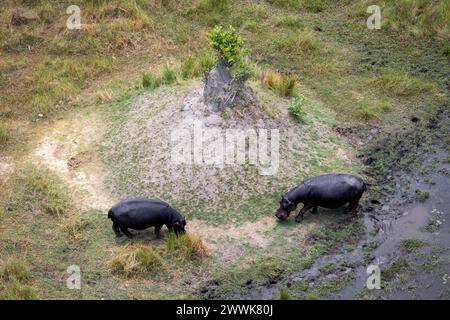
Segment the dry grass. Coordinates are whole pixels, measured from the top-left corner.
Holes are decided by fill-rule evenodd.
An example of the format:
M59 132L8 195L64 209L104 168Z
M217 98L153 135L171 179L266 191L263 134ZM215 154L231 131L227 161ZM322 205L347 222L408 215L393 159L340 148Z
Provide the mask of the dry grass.
M71 239L75 241L81 241L85 239L85 235L83 234L83 230L89 225L88 221L84 219L80 212L68 216L64 218L60 224L62 231Z
M127 277L133 277L142 276L147 274L151 274L153 275L159 273L163 267L163 260L159 254L150 246L129 244L123 248L120 252L111 259L109 263L110 268L113 273L126 276Z
M15 258L10 258L7 262L1 273L1 278L5 281L9 281L16 280L20 282L28 280L30 276L30 273L27 264L23 260Z
M177 237L174 233L170 233L166 241L166 248L169 253L184 260L197 260L205 258L209 256L209 251L202 240L201 236L189 234L184 234Z
M282 97L289 97L293 95L294 90L297 79L297 76L288 74L283 74L273 71L267 72L262 72L260 76L260 82L275 92Z
M10 141L11 137L10 132L8 128L2 124L0 126L0 146L5 145Z

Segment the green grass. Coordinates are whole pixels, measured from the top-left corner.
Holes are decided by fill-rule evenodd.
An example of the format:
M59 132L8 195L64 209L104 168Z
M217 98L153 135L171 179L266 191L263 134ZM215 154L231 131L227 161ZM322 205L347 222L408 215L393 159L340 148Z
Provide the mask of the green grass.
M70 206L70 199L61 181L57 178L47 169L43 167L37 167L33 165L28 165L19 169L15 180L13 196L10 202L10 206L15 209L25 209L32 213L44 213L52 215L62 215L67 213L72 209Z
M292 296L291 295L286 289L280 288L279 291L279 300L292 300Z
M161 85L161 80L159 79L155 76L153 74L144 72L142 76L142 84L143 88L153 90L157 88Z
M173 84L176 80L176 73L172 68L170 65L166 64L163 69L162 74L162 83L166 85L168 85Z
M402 244L406 251L410 253L415 253L422 248L427 245L427 241L426 241L422 239L405 239L407 240L403 240Z
M30 272L26 264L23 260L17 259L10 259L6 264L1 273L1 278L6 281L10 281L15 280L22 282L28 280L30 276Z
M34 300L39 299L39 295L34 288L28 285L23 284L15 280L6 283L6 285L0 293L0 300Z
M179 77L185 80L202 76L215 64L215 56L206 50L206 34L215 24L234 25L247 44L251 61L263 69L296 75L296 81L271 90L283 98L300 92L314 104L305 116L308 121L316 115L327 127L326 109L336 114L336 122L343 126L370 122L393 131L405 125L412 138L395 135L374 154L377 158L375 173L385 174L396 165L409 167L416 149L405 152L411 146L430 141L419 134L421 125L409 131L408 117L413 114L426 121L447 99L445 81L448 77L448 1L382 1L383 27L378 33L369 32L365 26L366 10L371 1L324 1L271 0L258 2L216 1L164 1L160 3L144 1L87 1L82 10L82 21L87 27L78 32L61 30L67 16L61 14L71 2L26 1L40 16L42 20L30 26L10 29L0 24L0 104L0 121L9 124L0 126L0 146L13 145L14 153L34 146L16 142L16 129L25 131L25 136L34 137L34 130L47 125L46 118L53 118L76 106L91 91L112 89L114 94L101 105L124 110L137 93L157 86L152 81L175 83ZM49 172L36 168L28 170L19 168L19 175L12 178L10 191L0 194L1 207L0 252L5 259L20 251L30 268L32 285L11 281L0 289L2 298L34 298L39 296L54 298L147 298L180 296L188 285L173 282L183 278L192 281L191 274L223 273L225 287L233 291L255 274L257 283L265 283L282 270L296 271L300 267L310 267L318 256L360 235L359 228L332 226L332 230L318 228L314 233L318 240L307 247L313 249L313 255L306 254L301 258L289 255L292 261L277 257L269 261L261 258L262 270L256 263L232 265L228 271L201 261L198 266L176 262L165 274L158 275L163 281L150 286L145 282L153 280L144 275L137 281L131 281L127 291L116 289L126 281L112 276L108 266L112 254L129 242L125 239L115 239L102 213L96 211L78 212L65 192L68 188ZM192 217L209 219L210 223L238 222L273 215L274 207L285 185L277 191L237 202L240 215L226 207L204 209L204 204L181 200L176 203ZM349 167L347 163L336 164L335 149L323 145L316 154L301 154L310 175ZM85 278L97 283L83 287L83 292L68 291L63 280L67 266L75 261L85 269ZM0 14L0 21L8 21L13 4L7 3ZM166 258L166 241L154 246L164 262ZM320 298L325 291L338 287L334 285L308 294L308 298ZM117 87L107 84L114 76L122 79L124 84ZM172 291L164 285L168 273L176 290ZM144 251L139 258L147 265L153 259ZM162 73L151 73L153 79L143 75L141 70L161 70ZM123 121L123 115L114 115L114 120ZM293 233L296 228L276 229ZM38 113L44 114L44 121L36 119ZM420 67L426 67L429 72L421 73ZM143 88L134 90L136 82ZM314 31L319 26L324 32Z
M409 74L401 71L385 70L378 76L373 79L370 83L378 86L382 89L384 93L391 94L398 96L408 96L415 95L432 91L434 87L430 82L421 79L417 77L412 76Z
M6 126L2 125L0 125L0 145L4 146L5 145L11 140L11 135L10 131Z

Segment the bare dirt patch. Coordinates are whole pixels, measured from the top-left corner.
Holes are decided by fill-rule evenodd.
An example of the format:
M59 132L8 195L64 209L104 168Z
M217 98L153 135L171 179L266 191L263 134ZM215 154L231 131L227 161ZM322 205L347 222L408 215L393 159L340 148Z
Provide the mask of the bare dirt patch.
M86 209L98 209L104 211L114 203L114 200L105 189L103 184L105 173L102 163L96 153L96 144L102 139L105 129L105 125L103 120L100 115L93 113L83 115L79 115L75 118L69 117L56 122L46 130L37 144L37 148L30 154L31 161L45 165L65 181L72 192L72 197L81 208Z
M15 165L14 164L12 158L8 157L0 157L0 186L7 181L10 175L14 170Z

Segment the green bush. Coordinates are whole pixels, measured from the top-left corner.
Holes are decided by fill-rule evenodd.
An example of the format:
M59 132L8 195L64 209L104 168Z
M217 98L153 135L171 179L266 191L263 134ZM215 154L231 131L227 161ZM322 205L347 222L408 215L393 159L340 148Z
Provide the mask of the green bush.
M288 108L288 110L291 114L300 119L304 118L305 112L304 108L305 100L303 96L298 96L294 98L293 98Z
M241 37L237 34L235 29L231 26L228 27L228 29L224 29L220 26L216 26L208 35L209 42L210 46L218 52L225 60L229 66L232 66L243 62L244 50L243 52L244 43Z

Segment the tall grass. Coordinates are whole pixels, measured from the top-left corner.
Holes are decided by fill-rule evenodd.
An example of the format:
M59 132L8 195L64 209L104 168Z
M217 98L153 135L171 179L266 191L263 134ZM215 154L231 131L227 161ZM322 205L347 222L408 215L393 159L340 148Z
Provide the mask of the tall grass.
M263 72L260 76L260 82L264 85L268 87L282 97L289 97L293 95L294 90L297 79L295 75L277 73L279 72L270 71L268 72Z

